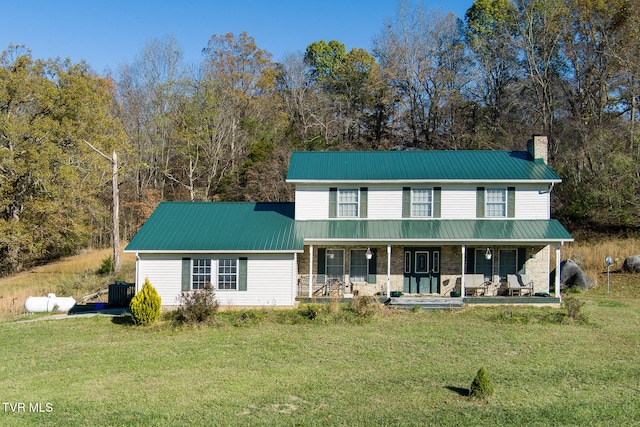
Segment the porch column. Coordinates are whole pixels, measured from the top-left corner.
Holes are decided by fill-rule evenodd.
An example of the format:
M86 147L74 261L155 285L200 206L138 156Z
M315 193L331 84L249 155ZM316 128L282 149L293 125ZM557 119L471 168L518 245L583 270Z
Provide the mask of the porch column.
M390 288L391 268L391 244L387 245L387 298L390 298L390 292L391 294Z
M560 298L560 259L561 255L560 250L560 244L556 244L555 249L556 249L555 270L556 271L555 278L555 296L556 298Z
M312 287L313 279L312 281L313 260L313 246L311 243L309 246L310 253L309 260L309 276L308 281L309 285L308 296L311 300L312 296Z
M466 245L463 244L461 247L462 258L461 265L461 297L465 297L465 267L466 249Z

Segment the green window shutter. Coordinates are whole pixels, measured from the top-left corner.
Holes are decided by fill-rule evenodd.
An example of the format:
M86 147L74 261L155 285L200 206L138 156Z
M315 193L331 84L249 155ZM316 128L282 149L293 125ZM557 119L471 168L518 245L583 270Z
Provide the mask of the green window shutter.
M239 278L238 291L247 291L247 265L248 259L245 257L240 257L239 260Z
M468 248L467 246L466 251L467 261L465 273L470 274L475 274L475 257L476 249L474 248Z
M477 187L477 196L476 213L476 217L479 218L484 218L485 216L485 188L483 187Z
M507 217L512 218L516 217L515 216L515 187L508 187L507 192Z
M181 289L184 293L191 290L191 258L182 258L182 284Z
M405 218L410 218L411 216L411 188L409 187L403 187L402 198L402 217Z
M517 268L518 274L526 274L526 270L525 265L527 258L527 253L526 248L518 248L517 255Z
M377 249L372 247L371 251L373 254L372 259L368 261L369 269L368 274L368 278L367 282L370 283L375 284L377 281Z
M326 271L326 248L318 248L317 255L317 283L324 283L324 279Z
M329 191L329 218L336 218L337 216L337 188L330 188Z
M368 188L366 187L361 187L360 190L360 218L367 218L368 214Z
M435 187L433 191L433 218L440 218L441 216L441 187Z

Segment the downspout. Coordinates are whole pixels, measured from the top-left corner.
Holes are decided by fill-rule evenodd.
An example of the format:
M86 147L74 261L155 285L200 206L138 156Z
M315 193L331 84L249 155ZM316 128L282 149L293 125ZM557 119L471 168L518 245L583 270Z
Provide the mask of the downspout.
M291 283L295 284L296 282L297 284L298 270L298 266L297 253L294 252L293 263ZM295 306L295 300L297 293L297 287L295 286L291 288L292 293L290 301L292 306Z
M139 276L139 263L140 259L139 254L137 251L135 255L136 260L135 269L135 285L136 293L140 291L139 285L140 281Z

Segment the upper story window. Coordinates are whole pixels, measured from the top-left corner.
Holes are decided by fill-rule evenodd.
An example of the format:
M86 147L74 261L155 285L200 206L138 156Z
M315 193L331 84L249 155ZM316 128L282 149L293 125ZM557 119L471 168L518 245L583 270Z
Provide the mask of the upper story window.
M338 217L342 217L357 218L359 215L358 209L359 207L359 189L338 189Z
M433 190L429 188L430 189L412 189L411 196L411 217L433 217Z
M486 189L485 203L486 203L485 211L486 217L507 217L507 188L493 188L491 189Z

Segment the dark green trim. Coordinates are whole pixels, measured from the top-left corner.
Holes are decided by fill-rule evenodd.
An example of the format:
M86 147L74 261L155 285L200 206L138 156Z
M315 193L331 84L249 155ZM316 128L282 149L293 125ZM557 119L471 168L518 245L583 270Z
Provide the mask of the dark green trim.
M518 274L526 274L526 268L525 264L527 259L527 252L526 248L518 248L517 255L517 268Z
M377 281L377 260L378 258L377 253L377 249L372 247L371 251L373 254L372 259L368 261L368 278L367 282L375 284Z
M239 260L239 276L238 291L247 291L247 267L248 259L245 257L240 257Z
M410 218L411 216L411 188L409 187L403 187L402 200L402 218Z
M337 188L333 187L329 189L329 218L336 218L337 216Z
M476 217L479 218L484 218L485 216L485 188L483 187L477 187L477 196L476 213Z
M182 280L181 289L183 292L187 292L191 290L191 258L182 258Z
M317 273L318 283L324 283L324 277L326 273L326 248L318 248L317 253Z
M465 271L466 274L475 274L475 258L476 248L471 248L467 247L466 250L466 255L467 261Z
M366 187L361 187L360 190L360 210L359 214L360 218L366 219L368 215L368 188Z
M515 216L515 187L508 187L507 190L507 217L512 218L516 217Z
M433 192L433 217L436 218L440 218L441 216L441 187L434 187Z

